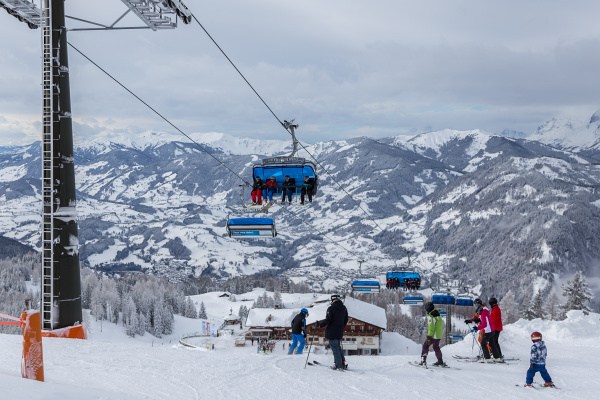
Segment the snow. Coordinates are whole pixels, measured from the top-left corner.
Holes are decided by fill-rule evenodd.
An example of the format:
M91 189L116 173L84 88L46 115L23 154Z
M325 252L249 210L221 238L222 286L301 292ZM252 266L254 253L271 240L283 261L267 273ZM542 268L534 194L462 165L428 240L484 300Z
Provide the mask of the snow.
M433 150L439 157L442 147L446 145L451 141L456 140L463 140L470 138L472 141L471 145L465 150L466 154L473 156L486 148L487 142L491 136L490 134L478 129L464 131L448 129L425 133L416 136L406 141L402 137L395 138L395 144L405 144L413 147L418 152L423 152L426 150Z
M395 333L383 333L382 356L347 356L351 371L339 372L319 367L304 367L306 356L288 356L280 342L272 354L257 354L255 346L235 347L235 338L227 335L210 339L215 345L215 350L185 348L177 343L179 334L196 330L200 321L176 317L174 335L158 339L148 335L131 339L122 333L122 327L109 323L90 322L89 340L43 338L46 383L20 379L21 337L14 335L0 334L0 382L3 399L46 400L164 399L193 400L203 399L248 400L255 399L304 398L362 400L366 398L391 399L402 393L413 399L443 398L448 400L469 398L502 399L529 399L533 396L546 399L584 399L600 391L600 381L590 378L590 372L598 367L598 331L600 327L600 315L570 311L566 321L522 320L506 326L499 339L504 355L521 358L505 365L456 362L451 355L473 355L476 351L471 336L459 343L442 348L445 360L453 368L427 370L410 366L409 362L417 359L421 347ZM547 368L559 389L526 389L514 386L524 382L531 342L528 337L533 330L542 332L548 349ZM310 358L328 365L332 363L332 356L323 349L312 347ZM222 299L221 309L230 302ZM538 374L535 381L542 382Z
M291 146L291 140L262 140L247 138L240 138L222 133L214 132L209 132L205 133L190 133L189 135L195 142L208 145L230 154L252 154L273 155L290 152ZM123 146L130 147L142 150L151 147L157 147L163 144L174 142L190 143L190 140L181 134L175 134L164 132L153 132L147 131L134 136L126 133L122 134L115 134L114 132L97 134L93 140L89 140L81 143L75 142L76 147L81 148L93 148L101 150L107 150L112 147L117 146Z
M15 166L7 167L0 169L0 182L9 182L16 181L26 176L27 172L25 165Z

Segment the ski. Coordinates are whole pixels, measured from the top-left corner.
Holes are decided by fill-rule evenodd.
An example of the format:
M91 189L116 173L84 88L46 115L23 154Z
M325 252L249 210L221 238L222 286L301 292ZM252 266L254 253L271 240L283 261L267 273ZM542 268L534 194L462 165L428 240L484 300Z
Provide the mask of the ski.
M333 370L335 369L332 368L331 367L314 360L312 361L310 361L307 363L308 365L317 366ZM345 372L346 371L350 371L350 370L346 368L347 369L340 369L339 370ZM339 369L336 369L334 370L338 370Z
M519 387L527 389L536 389L536 386L526 386L523 384L515 384L516 387Z
M428 368L427 364L421 364L420 362L414 361L409 361L408 364L413 366L416 367L428 370L430 370L432 369Z
M539 387L542 388L546 388L559 389L556 385L548 386L543 385L545 384L539 384Z
M476 362L482 359L481 357L477 356L467 356L453 355L452 357L458 360L463 360L467 361ZM518 361L521 359L514 357L505 357L504 359L505 363L507 361Z

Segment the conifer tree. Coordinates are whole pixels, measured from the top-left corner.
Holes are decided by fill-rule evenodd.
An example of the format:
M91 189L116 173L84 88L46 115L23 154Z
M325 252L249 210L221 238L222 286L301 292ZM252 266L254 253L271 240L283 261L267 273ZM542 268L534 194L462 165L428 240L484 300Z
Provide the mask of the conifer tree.
M508 324L516 322L520 317L518 307L513 293L510 289L500 301L500 306L502 310L502 318L504 323Z
M581 310L587 313L591 310L587 305L592 298L593 297L590 290L581 273L578 271L574 276L572 280L567 282L567 284L562 286L563 290L563 295L567 298L566 303L563 307L565 313L571 310Z
M531 319L540 318L540 319L544 319L544 312L542 292L539 288L538 290L532 301L530 305L530 313Z
M204 302L201 302L200 309L198 314L198 318L203 319L208 319L207 313L205 307Z

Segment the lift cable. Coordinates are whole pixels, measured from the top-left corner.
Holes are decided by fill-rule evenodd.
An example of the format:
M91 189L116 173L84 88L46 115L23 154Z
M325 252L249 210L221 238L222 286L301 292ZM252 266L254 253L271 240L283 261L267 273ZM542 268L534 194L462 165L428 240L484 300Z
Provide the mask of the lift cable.
M67 41L68 45L112 80L120 86L162 119L193 143L201 150L217 161L222 166L243 181L245 185L250 185L241 175L236 172L225 163L206 150L201 144L197 142L158 111L117 79L111 74L94 61L70 42ZM322 237L344 250L347 254L352 254L352 251L330 238L325 234L316 228L314 228ZM286 209L291 215L297 215L291 211Z
M192 17L213 43L251 89L283 128L291 135L293 135L289 128L281 120L263 98L252 85L240 70L213 37L196 17L192 12ZM355 200L352 196L333 176L303 144L298 141L299 144L302 148L332 180L360 209L383 233L384 230L371 215L368 211L365 210L359 202Z
M197 148L208 155L240 179L244 184L249 185L249 183L242 176L212 154L196 141L159 112L136 94L103 68L91 59L71 43L67 42L70 47L91 63L106 75L134 97L148 108L189 140L196 145Z

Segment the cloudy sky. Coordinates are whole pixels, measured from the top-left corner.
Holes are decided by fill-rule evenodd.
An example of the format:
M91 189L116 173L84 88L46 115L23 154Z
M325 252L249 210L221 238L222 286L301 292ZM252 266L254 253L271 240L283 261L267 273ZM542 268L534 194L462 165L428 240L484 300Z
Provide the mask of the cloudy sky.
M491 1L471 0L230 0L212 1L186 0L188 7L227 53L281 120L295 118L300 125L299 138L306 143L359 136L381 137L418 133L446 128L461 129L480 128L494 133L507 129L530 133L552 116L587 120L600 106L600 0L501 0ZM222 132L237 136L270 139L287 139L287 134L195 22L170 31L136 30L69 32L69 41L186 132ZM40 30L33 31L0 9L0 145L29 143L40 138L41 101ZM70 48L71 92L76 141L100 134L124 132L134 135L147 130L173 132L172 128ZM120 0L87 1L69 0L65 6L69 15L110 25L127 9ZM126 18L119 26L139 25L135 18ZM82 27L78 21L67 20L70 28Z

